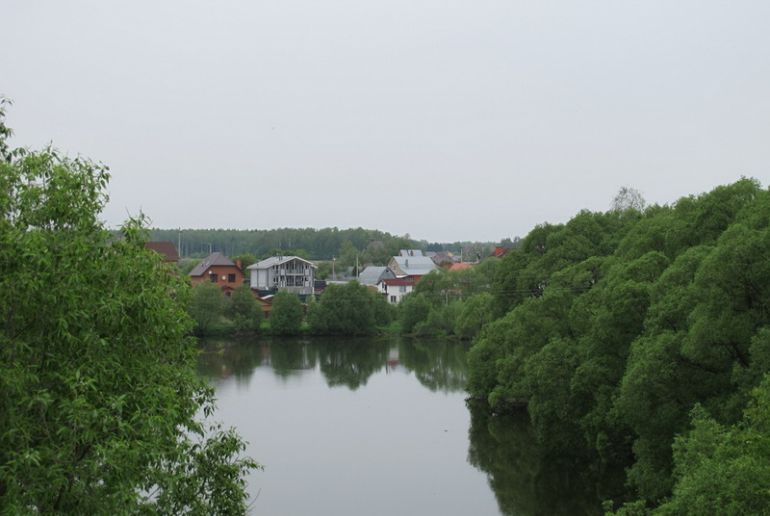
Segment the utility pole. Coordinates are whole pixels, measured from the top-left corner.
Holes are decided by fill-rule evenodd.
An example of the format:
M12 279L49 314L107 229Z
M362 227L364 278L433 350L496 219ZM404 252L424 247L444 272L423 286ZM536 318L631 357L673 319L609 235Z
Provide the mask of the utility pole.
M181 229L182 228L178 229L178 245L177 247L178 253L180 257L182 256L181 243Z
M332 280L335 281L336 281L335 267L336 257L333 257L332 260Z

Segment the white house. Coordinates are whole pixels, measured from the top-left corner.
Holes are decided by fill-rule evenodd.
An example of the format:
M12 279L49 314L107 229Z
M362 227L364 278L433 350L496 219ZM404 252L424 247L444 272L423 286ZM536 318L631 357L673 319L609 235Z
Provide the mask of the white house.
M296 256L274 256L253 264L247 268L250 272L250 283L252 289L263 290L271 290L276 289L304 295L314 294L314 272L316 267L312 262Z
M385 295L388 302L392 304L397 304L401 302L405 296L412 292L416 283L416 279L412 277L406 277L402 278L387 278L382 280L378 285L378 289L381 294Z

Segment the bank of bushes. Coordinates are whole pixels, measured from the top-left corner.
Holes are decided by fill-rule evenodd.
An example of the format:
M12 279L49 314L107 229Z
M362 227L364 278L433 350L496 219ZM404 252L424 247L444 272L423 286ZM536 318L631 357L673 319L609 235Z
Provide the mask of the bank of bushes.
M224 296L221 290L216 284L205 282L193 287L188 312L195 323L195 333L200 336L239 333L256 333L260 331L264 317L262 310L247 285L241 285L233 291L230 297Z
M500 262L498 258L491 257L468 269L457 271L437 270L423 277L417 284L413 293L407 296L399 306L399 320L402 333L417 336L449 336L464 339L472 339L479 333L484 324L492 320L495 314L492 294L493 282Z
M264 320L262 310L246 284L234 290L230 297L225 297L216 285L204 282L194 287L188 311L196 323L196 334L203 336L248 333L252 334L261 332L273 335L296 335L300 334L360 336L388 332L390 326L396 319L396 310L379 294L355 282L342 285L330 285L317 300L311 299L305 307L296 295L280 291L274 296L269 319Z
M484 325L469 354L469 392L497 411L525 402L539 440L554 455L574 454L595 464L597 470L626 467L629 490L607 504L616 509L629 500L636 500L619 511L633 515L650 511L671 514L707 512L730 514L766 513L770 503L770 448L767 441L770 381L770 193L754 181L745 179L703 195L684 198L670 206L655 206L642 210L623 208L604 213L581 212L564 225L539 225L524 239L521 248L501 260L489 290L491 310L496 319ZM426 322L437 305L430 303Z

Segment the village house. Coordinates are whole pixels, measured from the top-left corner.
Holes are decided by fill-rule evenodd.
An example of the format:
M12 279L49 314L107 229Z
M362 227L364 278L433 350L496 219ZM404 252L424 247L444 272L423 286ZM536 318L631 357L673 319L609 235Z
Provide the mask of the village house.
M429 274L432 271L437 269L436 265L430 257L424 256L421 250L401 250L399 255L391 258L388 264L388 268L399 278L406 276L421 276Z
M269 291L280 290L302 295L310 295L314 293L315 266L312 262L296 256L273 256L249 266L251 289L259 291Z
M161 255L166 263L172 263L176 264L180 258L176 248L172 242L166 241L152 241L144 243L146 248L152 250Z
M376 286L384 279L397 277L388 267L382 266L368 266L360 272L358 279L359 283L366 286Z
M414 290L415 285L419 278L415 277L403 277L401 278L387 278L382 280L379 284L379 292L385 296L387 301L392 304L397 304L401 302L403 298Z
M240 267L240 263L235 263L221 253L214 252L197 265L189 274L192 284L195 285L207 281L219 285L228 297L234 289L244 283L244 275Z

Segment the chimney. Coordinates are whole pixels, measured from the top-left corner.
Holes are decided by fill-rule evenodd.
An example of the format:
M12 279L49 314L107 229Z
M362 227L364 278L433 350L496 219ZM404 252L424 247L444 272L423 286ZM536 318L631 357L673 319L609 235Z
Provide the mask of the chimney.
M235 262L236 267L240 270L242 270L242 263L241 259L236 259Z

